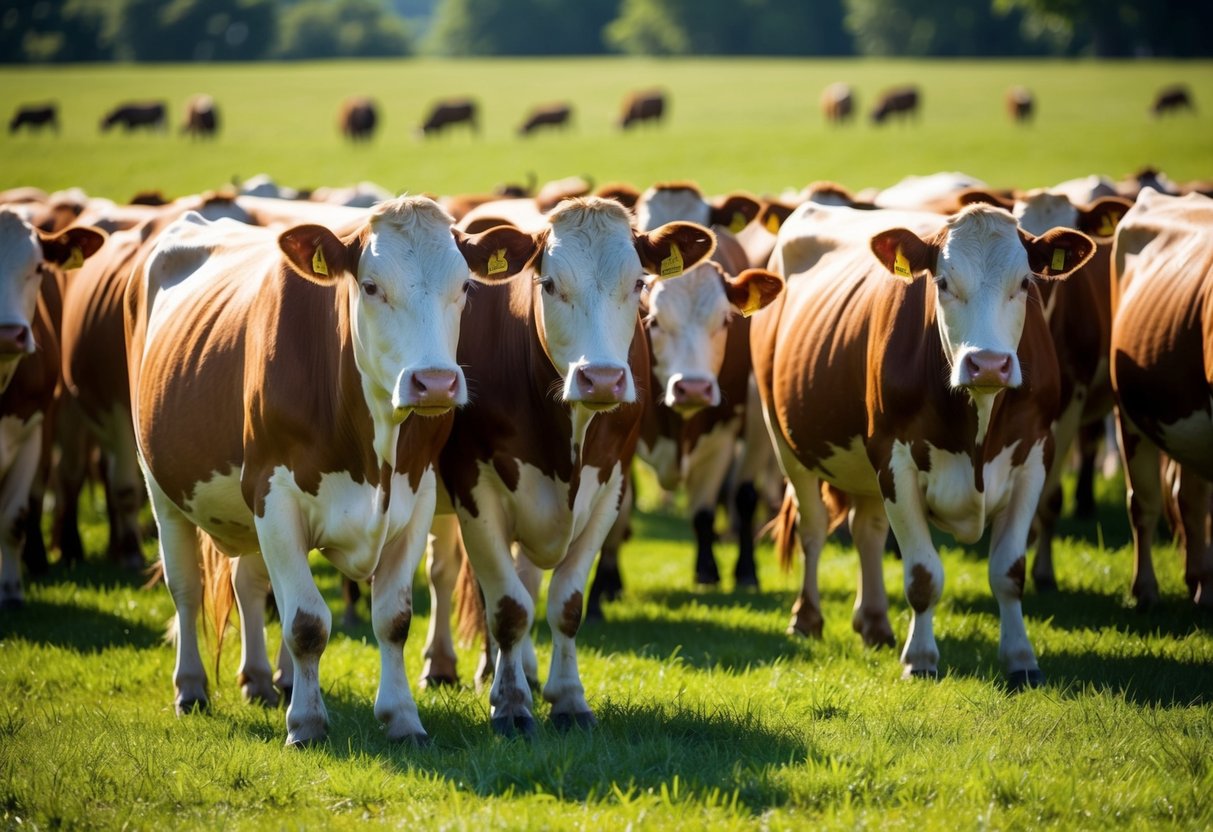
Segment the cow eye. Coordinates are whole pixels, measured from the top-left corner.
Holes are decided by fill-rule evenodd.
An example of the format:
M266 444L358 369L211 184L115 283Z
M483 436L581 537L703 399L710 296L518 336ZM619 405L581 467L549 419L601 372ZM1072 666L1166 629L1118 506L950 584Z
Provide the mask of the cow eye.
M949 291L949 287L946 278L940 277L936 281L939 292L948 293Z
M370 297L376 296L379 290L377 284L370 280L362 282L361 286L365 294Z
M647 285L644 279L642 278L636 281L635 287L634 291L638 293L642 293Z
M658 329L658 322L656 318L652 317L647 317L645 320L646 325L650 331Z
M474 281L468 280L463 283L462 290L464 294L470 293L474 286Z
M555 291L554 279L547 277L541 277L536 280L543 290L543 291L549 295L553 295Z
M1030 284L1030 278L1026 277L1022 280L1021 288L1024 292L1028 291Z

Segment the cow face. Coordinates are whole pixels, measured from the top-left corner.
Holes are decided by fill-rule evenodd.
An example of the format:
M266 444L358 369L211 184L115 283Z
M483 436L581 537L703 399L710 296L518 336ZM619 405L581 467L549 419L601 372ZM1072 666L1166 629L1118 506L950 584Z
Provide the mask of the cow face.
M348 294L354 356L372 412L397 424L413 413L425 416L440 415L467 401L466 380L455 358L461 317L471 277L487 282L509 277L523 268L495 269L480 263L480 272L470 276L468 263L451 233L452 219L437 204L425 198L405 197L382 205L359 234L344 242L322 226L308 225L291 228L280 237L280 245L295 270L311 281L332 285L346 279L352 282ZM506 237L526 236L506 230Z
M717 376L723 363L729 324L736 314L749 315L770 303L783 288L782 278L764 270L750 269L735 277L730 276L715 262L705 262L689 270L677 280L653 280L645 324L649 336L654 374L664 394L661 403L686 417L705 407L714 407L720 403L720 391Z
M676 222L647 233L634 232L624 208L612 200L591 198L566 201L549 215L549 226L536 279L538 324L541 341L553 365L564 374L563 400L593 410L609 410L636 399L635 383L628 360L646 274L675 277L711 254L716 243L713 234L702 227Z
M1027 305L1033 278L1062 279L1083 265L1094 251L1095 243L1079 232L1056 228L1039 238L1023 233L1008 212L985 205L969 206L949 219L938 236L928 241L905 229L892 229L872 237L871 249L890 272L909 283L924 271L933 277L934 314L951 369L950 384L974 394L988 394L1021 386L1023 379L1017 351L1027 312Z
M46 236L32 228L14 212L3 209L0 213L0 365L5 386L10 379L17 360L36 351L32 325L45 262L65 268L76 268L100 248L106 238L103 233L88 227L70 228L55 236Z

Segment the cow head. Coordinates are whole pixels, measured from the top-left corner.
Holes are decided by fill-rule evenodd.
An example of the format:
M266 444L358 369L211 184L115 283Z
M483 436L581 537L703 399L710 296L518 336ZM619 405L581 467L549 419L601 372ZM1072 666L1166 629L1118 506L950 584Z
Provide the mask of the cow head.
M705 407L712 407L720 404L720 391L717 377L724 360L728 327L735 314L750 315L769 304L783 289L783 279L767 270L749 269L734 277L729 275L715 262L705 262L689 270L676 281L653 280L645 323L649 335L654 374L664 392L662 403L683 415L690 415Z
M1026 316L1029 293L1034 278L1062 280L1088 261L1095 249L1094 241L1078 231L1055 228L1038 237L1023 232L1009 213L987 205L972 205L951 217L937 236L927 241L905 228L886 230L871 238L871 249L879 261L896 277L908 283L927 273L933 278L933 298L935 316L950 369L950 384L974 394L987 394L1022 385L1023 378L1017 351Z
M590 197L565 201L548 215L549 226L535 239L542 251L536 273L536 313L539 335L549 359L564 376L562 400L596 411L609 410L636 399L635 383L628 360L647 274L673 278L712 254L715 236L705 228L687 223L670 223L648 233L632 229L627 211L613 200Z
M8 210L0 210L0 363L4 368L3 376L6 384L18 359L36 351L33 327L38 295L42 284L44 263L54 264L66 269L76 268L100 248L106 238L104 233L90 227L72 227L52 236L35 230L16 213Z
M1067 196L1043 190L1035 190L1021 195L1014 204L1013 213L1024 230L1032 234L1042 234L1051 228L1064 227L1077 229L1087 234L1100 237L1110 237L1114 235L1117 223L1132 206L1132 201L1119 197L1102 197L1085 206L1075 205Z
M694 183L685 182L656 184L645 191L635 204L637 227L643 230L650 231L663 224L674 221L690 221L707 227L718 225L737 233L757 217L763 204L753 197L743 193L734 193L708 201Z
M282 233L278 242L293 270L307 279L327 286L347 281L353 351L367 399L377 423L398 424L413 413L425 416L439 415L467 401L466 380L455 358L461 317L469 285L469 271L474 280L493 282L515 276L527 263L514 259L499 267L493 257L498 251L509 252L531 239L515 229L497 229L480 236L472 250L462 250L452 233L453 219L433 201L423 197L403 197L380 205L360 231L343 240L322 225L301 225Z

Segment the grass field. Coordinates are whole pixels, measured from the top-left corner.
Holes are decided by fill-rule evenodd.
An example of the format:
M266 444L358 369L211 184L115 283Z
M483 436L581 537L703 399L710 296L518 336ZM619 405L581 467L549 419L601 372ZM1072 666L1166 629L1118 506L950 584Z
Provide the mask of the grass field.
M1056 548L1060 593L1026 593L1024 615L1049 685L1016 696L1006 693L997 659L998 621L981 548L943 545L946 585L935 622L943 679L902 683L895 651L864 649L849 625L857 568L855 553L831 542L821 559L824 639L810 642L783 634L800 575L779 573L769 544L759 548L761 592L696 589L688 523L647 492L622 561L627 593L578 635L581 676L601 724L592 734L554 732L544 721L534 742L501 740L489 731L487 696L471 689L475 648L461 649L462 689L418 693L421 719L435 742L423 750L385 742L371 711L379 663L371 626L336 627L319 670L332 724L328 743L303 751L285 750L284 712L244 704L234 681L239 646L230 638L209 714L178 719L172 708L173 651L161 638L173 608L168 591L104 563L104 510L93 496L85 508L87 563L27 586L27 609L0 615L0 829L292 829L423 826L430 829L1010 829L1207 829L1213 827L1213 621L1188 603L1174 546L1155 550L1164 603L1148 613L1136 612L1129 598L1131 550L1120 479L1100 482L1098 520L1064 523ZM484 190L501 181L583 174L644 184L691 177L710 192L742 188L765 194L826 177L858 189L940 169L965 171L997 185L1039 185L1096 172L1119 176L1150 162L1180 180L1213 176L1213 63L692 61L602 60L0 69L0 114L22 101L59 98L63 135L0 137L0 185L75 186L120 200L151 186L173 197L264 171L295 187L374 180L391 189L443 193ZM169 136L98 135L99 116L121 98L164 96L178 118L185 97L201 90L216 96L228 129L211 145ZM925 113L919 126L826 128L815 104L822 86L840 78L855 84L866 103L883 86L913 79L925 90ZM480 96L484 134L423 142L410 135L430 100L466 92ZM674 113L661 129L621 135L612 126L625 91L656 83L671 91ZM333 123L339 100L352 92L376 95L385 113L384 130L368 148L343 145ZM517 139L512 132L532 103L563 98L573 101L579 118L570 133ZM1200 113L1154 123L1145 113L1155 88L1182 79L1191 86ZM1002 92L1014 82L1036 89L1041 115L1031 127L1011 127L1002 109ZM406 669L416 685L430 601L419 576ZM895 632L903 640L910 620L898 561L884 564ZM337 574L313 554L317 579L340 622ZM534 631L544 677L552 646L544 622ZM736 549L718 546L728 576Z
M31 184L50 189L79 185L93 194L124 201L140 189L159 188L168 196L197 192L263 171L291 186L347 185L367 178L397 192L479 192L534 172L541 181L577 174L645 186L655 181L689 177L711 193L735 189L771 194L819 179L834 179L854 189L891 184L906 175L958 169L996 186L1033 187L1098 172L1117 178L1151 163L1178 180L1213 177L1213 62L678 60L603 59L575 60L428 61L178 66L102 66L0 69L0 114L8 116L19 102L54 98L60 102L64 133L0 137L0 188ZM923 118L917 126L856 124L835 130L822 122L817 101L823 87L839 79L854 85L865 113L880 89L902 82L916 82L923 91ZM172 135L99 134L101 116L119 100L148 98L169 101ZM427 142L412 135L433 100L464 94L480 100L483 133L477 138L464 130ZM335 125L339 103L350 94L370 94L379 101L383 127L369 147L351 147L340 139ZM672 108L666 126L621 134L615 125L626 92L652 86L668 90ZM215 143L192 142L175 133L187 96L206 91L217 99L225 130ZM557 100L572 102L576 122L569 132L518 138L515 130L532 105ZM1146 114L1157 88L1176 81L1189 84L1199 113L1155 120ZM1003 111L1003 92L1014 83L1035 90L1039 115L1033 126L1015 127Z

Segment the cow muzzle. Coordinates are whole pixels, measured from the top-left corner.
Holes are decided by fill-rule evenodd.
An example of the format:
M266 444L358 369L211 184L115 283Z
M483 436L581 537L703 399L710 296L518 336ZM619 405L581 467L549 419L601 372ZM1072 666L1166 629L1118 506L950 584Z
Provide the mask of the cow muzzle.
M452 369L427 369L402 372L393 399L394 409L401 420L411 412L426 416L437 416L448 412L462 403L462 381L459 371Z
M624 402L628 393L628 372L626 367L616 365L584 364L573 369L570 383L566 384L566 397L568 401L580 404L592 410L609 410Z
M5 324L0 326L0 361L14 360L33 353L36 348L30 327L24 324Z
M714 379L708 377L678 376L671 379L667 387L665 404L681 414L689 415L704 408L719 404L719 391Z
M958 374L958 386L978 392L995 392L1017 385L1013 380L1016 362L1014 354L991 350L974 350L965 354L961 361Z

